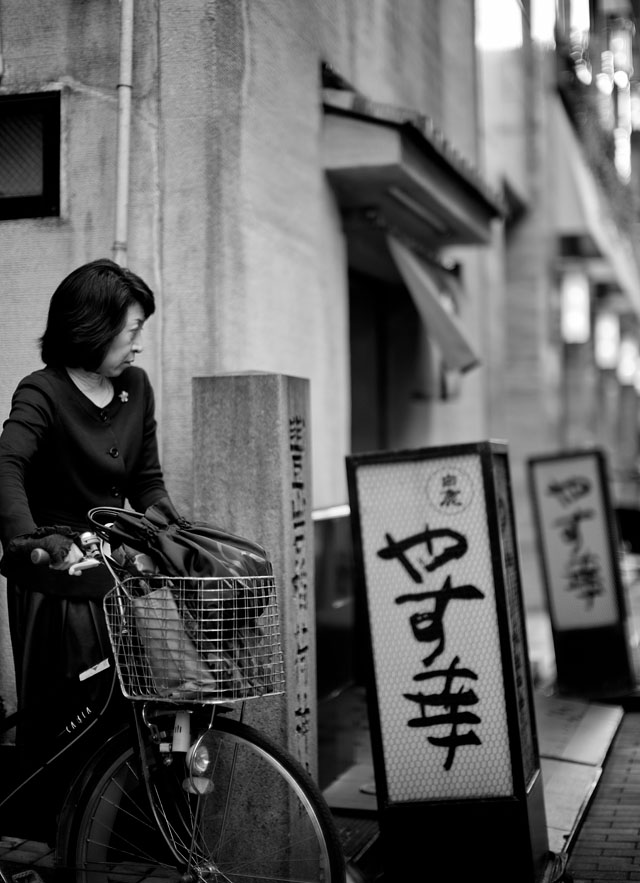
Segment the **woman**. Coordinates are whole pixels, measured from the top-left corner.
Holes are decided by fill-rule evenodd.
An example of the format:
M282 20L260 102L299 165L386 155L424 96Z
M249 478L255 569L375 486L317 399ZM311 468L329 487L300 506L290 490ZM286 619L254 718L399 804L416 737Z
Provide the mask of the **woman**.
M97 506L130 506L141 511L163 499L170 507L158 455L153 393L146 372L132 364L142 349L142 329L155 307L152 291L137 275L105 258L79 267L63 280L51 298L46 329L40 341L44 367L21 380L13 396L11 410L0 437L0 538L4 552L1 569L7 578L9 615L19 708L38 712L37 727L26 722L18 731L18 744L25 748L42 746L43 724L55 740L87 727L114 682L101 599L113 584L106 567L97 567L72 577L68 569L82 557L79 535L89 529L87 510ZM34 567L29 555L35 547L48 551L52 567Z

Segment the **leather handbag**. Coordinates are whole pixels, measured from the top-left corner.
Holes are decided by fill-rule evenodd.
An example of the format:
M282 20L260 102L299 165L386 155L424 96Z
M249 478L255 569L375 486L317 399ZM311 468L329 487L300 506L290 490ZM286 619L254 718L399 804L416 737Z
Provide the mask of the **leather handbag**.
M192 522L175 514L173 508L165 506L161 503L148 508L144 514L129 510L104 507L92 509L89 513L89 519L96 532L110 543L112 549L122 544L150 557L162 575L180 577L273 577L273 568L264 548L255 542L203 522ZM263 611L269 592L269 580L254 580L236 584L233 596L234 609L244 608L246 617L259 617Z

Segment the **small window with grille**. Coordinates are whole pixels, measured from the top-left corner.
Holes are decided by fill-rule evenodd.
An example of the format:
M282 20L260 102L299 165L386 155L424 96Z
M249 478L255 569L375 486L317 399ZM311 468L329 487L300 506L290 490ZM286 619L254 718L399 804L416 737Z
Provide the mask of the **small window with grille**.
M60 95L57 91L15 96L0 96L0 219L32 218L59 215L60 113Z

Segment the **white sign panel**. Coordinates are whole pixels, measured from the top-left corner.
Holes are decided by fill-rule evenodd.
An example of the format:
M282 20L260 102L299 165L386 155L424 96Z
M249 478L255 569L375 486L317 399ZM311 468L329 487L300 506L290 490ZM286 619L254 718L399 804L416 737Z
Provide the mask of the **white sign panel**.
M531 477L538 522L538 532L549 598L550 612L556 631L593 628L614 625L619 618L606 505L603 494L602 475L598 458L593 452L531 461Z
M361 463L356 472L360 534L388 796L391 803L444 799L512 796L513 784L492 562L480 456L474 453L442 457Z

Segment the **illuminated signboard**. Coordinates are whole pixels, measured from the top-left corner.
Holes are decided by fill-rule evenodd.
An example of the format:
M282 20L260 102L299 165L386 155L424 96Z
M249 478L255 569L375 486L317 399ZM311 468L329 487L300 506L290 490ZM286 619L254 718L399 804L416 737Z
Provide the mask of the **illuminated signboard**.
M534 458L530 462L530 478L543 568L547 586L551 617L556 630L582 629L609 626L617 622L620 616L616 591L616 573L612 556L612 543L609 508L603 476L603 465L600 453L596 451L583 452Z
M356 455L347 459L354 541L367 610L377 720L372 727L378 789L386 805L473 798L508 798L523 792L537 773L538 761L532 710L532 699L506 446L495 441L395 453Z
M619 566L619 547L614 516L609 494L604 453L598 449L543 455L531 458L528 463L530 488L541 566L548 603L555 653L558 692L598 699L618 699L636 687L636 671L628 621L627 604Z

